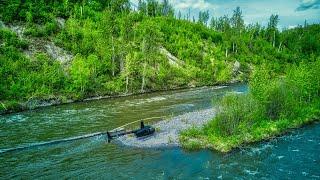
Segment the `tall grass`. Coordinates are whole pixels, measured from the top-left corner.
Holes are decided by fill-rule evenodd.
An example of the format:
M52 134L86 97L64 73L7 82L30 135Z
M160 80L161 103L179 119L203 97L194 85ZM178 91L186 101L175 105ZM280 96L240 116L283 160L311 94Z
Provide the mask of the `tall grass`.
M280 77L272 75L272 70L265 67L260 68L255 70L251 78L249 92L250 93L242 95L236 94L228 94L219 102L216 117L211 121L202 129L198 129L198 133L192 128L192 133L184 132L181 134L182 144L188 144L188 139L196 138L207 139L208 144L206 145L223 151L227 151L244 143L249 142L256 141L277 135L289 128L297 127L311 120L318 119L320 112L320 58L315 62L305 63L288 67L284 76ZM197 137L192 136L192 134L197 134Z
M237 133L239 130L239 124L244 123L248 126L252 126L256 118L259 118L259 113L261 112L256 109L260 108L258 103L249 95L227 94L221 101L218 106L217 113L215 120L210 122L204 129L207 134L215 134L223 136L228 136Z

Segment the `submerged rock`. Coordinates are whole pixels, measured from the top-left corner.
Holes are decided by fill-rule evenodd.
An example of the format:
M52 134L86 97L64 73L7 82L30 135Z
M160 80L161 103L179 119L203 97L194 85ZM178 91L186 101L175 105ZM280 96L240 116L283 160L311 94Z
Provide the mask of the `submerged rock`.
M117 141L122 144L128 146L146 148L153 148L173 146L179 146L179 133L183 130L193 127L201 127L213 118L215 114L215 110L213 108L209 109L191 112L181 115L168 119L159 122L152 126L156 129L155 134L147 137L139 138L134 137L136 136L129 135L123 136L118 138Z

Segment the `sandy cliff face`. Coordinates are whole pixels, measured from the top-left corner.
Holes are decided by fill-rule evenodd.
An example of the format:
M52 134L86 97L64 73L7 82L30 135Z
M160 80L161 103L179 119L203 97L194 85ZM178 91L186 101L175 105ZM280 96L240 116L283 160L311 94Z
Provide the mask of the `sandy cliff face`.
M29 43L28 49L24 50L24 54L30 59L34 59L37 54L40 53L44 53L48 55L51 59L59 61L62 64L66 64L72 60L73 58L73 54L60 47L59 47L54 43L52 42L51 38L34 37L26 36L25 34L26 28L25 24L21 23L19 23L7 24L7 25L0 21L0 27L5 28L7 28L16 33L19 38L23 39L28 41ZM59 27L63 28L64 26L64 20L59 19L57 21L59 25Z

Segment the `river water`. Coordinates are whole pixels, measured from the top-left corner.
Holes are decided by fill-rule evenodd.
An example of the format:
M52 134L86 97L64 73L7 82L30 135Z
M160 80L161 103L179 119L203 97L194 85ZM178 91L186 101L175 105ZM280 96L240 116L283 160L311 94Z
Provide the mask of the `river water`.
M83 102L45 108L8 115L0 116L0 152L14 147L29 147L24 149L0 154L0 179L23 178L27 179L36 178L50 179L65 178L133 179L225 179L235 178L244 179L256 179L260 178L273 179L320 179L320 124L314 124L295 131L287 135L268 142L258 143L227 154L222 154L218 152L207 150L189 152L177 147L152 149L132 148L113 143L107 143L105 135L101 135L83 139L54 144L49 144L42 146L32 146L55 140L69 138L99 132L104 132L135 120L160 116L176 116L188 112L210 108L227 92L248 92L247 85L238 84L227 87L208 87L148 94L111 99Z

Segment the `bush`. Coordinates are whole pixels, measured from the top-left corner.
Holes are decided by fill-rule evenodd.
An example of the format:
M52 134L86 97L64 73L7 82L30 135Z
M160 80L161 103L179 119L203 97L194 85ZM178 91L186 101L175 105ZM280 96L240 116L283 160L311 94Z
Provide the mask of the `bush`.
M296 92L297 90L296 86L292 86L294 85L287 82L290 81L290 77L286 77L278 78L274 77L271 70L266 67L261 68L256 70L251 78L250 85L250 93L252 94L252 98L256 99L264 109L263 118L267 120L276 120L282 117L290 117L294 115L298 103L297 98L298 96Z
M265 106L266 114L266 118L271 120L275 120L279 119L281 115L285 116L286 115L291 111L290 107L286 106L290 104L288 102L287 104L288 95L286 87L283 82L277 81L273 81L275 82L270 83L268 88L266 90L265 95L266 101L264 102L260 102Z
M204 129L207 134L214 133L212 134L217 134L222 136L226 136L237 133L239 129L239 125L242 123L246 124L247 127L251 127L256 121L260 119L262 109L257 101L253 99L251 95L243 95L229 94L224 97L218 105L217 115L212 122L208 124Z
M29 48L28 47L28 41L21 39L19 39L15 33L7 29L0 29L0 42L4 42L5 43L4 46L9 47L7 46L12 46L16 48L25 49Z
M33 24L29 23L24 33L24 35L29 36L36 37L40 37L49 36L53 34L58 32L59 28L57 22L54 20L44 23L46 24L43 25Z
M44 29L36 26L31 26L29 27L25 30L24 35L28 36L37 37L41 37L45 36L45 31L43 30Z
M48 36L53 34L57 32L59 27L58 26L57 22L55 21L51 22L47 22L44 27L44 33Z
M294 66L291 68L287 70L287 77L286 81L292 88L294 90L295 96L299 97L299 103L308 102L309 102L314 98L319 96L320 85L320 61L319 58L316 62L310 63L302 63L298 66Z
M116 94L121 92L124 91L124 87L123 89L124 84L122 79L120 78L118 79L114 79L116 80L106 82L104 85L105 90L109 93L112 94Z
M202 129L195 132L193 129L183 132L181 136L182 142L187 148L193 148L192 142L188 141L188 137L196 138L196 134L203 132L203 135L199 138L199 142L203 142L203 138L212 145L208 145L222 151L226 152L244 143L253 142L269 138L282 133L289 128L298 127L319 118L319 104L320 100L319 95L319 71L320 73L319 59L315 62L289 67L287 71L287 76L280 78L275 78L264 68L260 69L254 73L250 86L250 92L246 95L229 94L223 97L218 106L217 116Z

